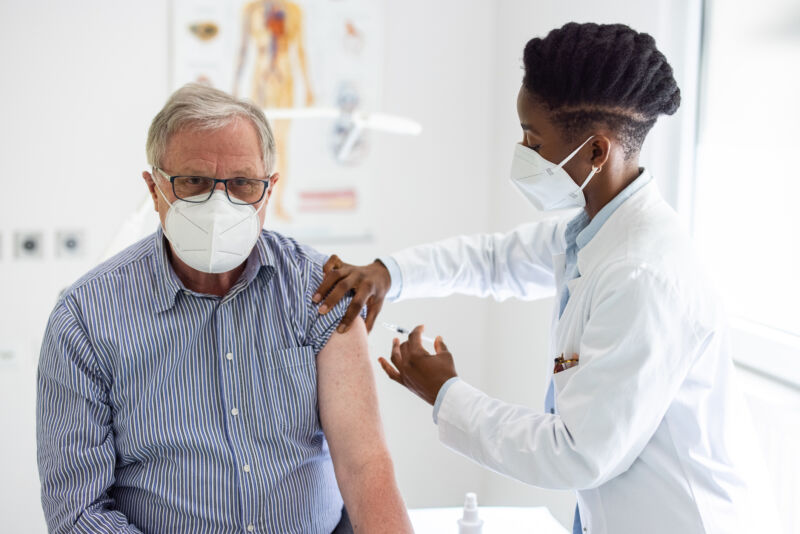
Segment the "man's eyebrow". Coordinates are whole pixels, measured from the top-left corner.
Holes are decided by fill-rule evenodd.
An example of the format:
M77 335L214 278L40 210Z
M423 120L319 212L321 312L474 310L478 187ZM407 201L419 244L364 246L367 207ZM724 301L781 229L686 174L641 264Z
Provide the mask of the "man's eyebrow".
M258 173L253 169L244 170L240 169L231 173L231 177L236 177L257 178L261 178Z
M256 175L255 169L244 169L240 168L232 172L228 178L240 178L244 177L251 178L259 178ZM186 167L191 170L180 174L186 176L208 177L212 177L212 173L204 171L200 171L195 167Z

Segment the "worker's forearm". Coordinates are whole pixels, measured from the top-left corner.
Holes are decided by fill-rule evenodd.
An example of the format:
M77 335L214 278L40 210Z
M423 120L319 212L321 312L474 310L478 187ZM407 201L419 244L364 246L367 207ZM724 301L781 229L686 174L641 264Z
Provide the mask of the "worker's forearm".
M414 533L410 522L405 505L397 488L392 463L388 455L361 462L344 469L342 473L337 472L337 478L355 533L366 534L386 532L399 533Z
M555 219L522 225L505 234L481 234L454 237L433 243L418 245L395 253L390 256L398 264L402 279L402 288L396 300L426 297L440 297L458 294L484 297L491 296L498 300L514 297L529 300L553 295L555 291L552 258L554 253L563 252L558 250L558 236L561 226Z

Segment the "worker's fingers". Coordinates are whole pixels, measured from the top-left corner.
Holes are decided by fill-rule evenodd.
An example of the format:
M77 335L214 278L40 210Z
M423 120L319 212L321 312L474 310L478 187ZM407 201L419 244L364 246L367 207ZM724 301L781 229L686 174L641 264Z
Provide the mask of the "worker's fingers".
M415 350L418 349L425 350L422 346L422 334L424 330L424 325L417 325L411 332L408 337L408 342Z
M402 370L403 366L403 357L399 341L396 337L393 341L391 356L391 360L392 362L398 370Z
M342 260L335 254L332 254L323 266L323 273L327 274L328 273L333 270L339 269L343 264Z
M332 288L338 284L338 282L348 274L348 270L336 269L325 272L323 279L312 298L313 302L319 303L325 295L328 295Z
M325 314L336 306L347 293L353 289L357 285L359 277L355 273L350 273L339 279L324 299L318 310L320 314ZM341 271L333 271L335 273Z
M579 360L579 355L576 353L573 354L571 359L578 360Z
M372 295L368 300L367 304L367 308L366 327L368 332L371 332L375 321L382 308L384 300L383 298L380 298L376 295Z
M352 323L360 314L362 307L355 302L351 302L348 307L337 329L338 333L344 333L348 330Z
M357 284L351 283L350 279L356 275L352 275L341 281L339 285L343 284L355 287L355 293L352 298L351 302L339 326L339 332L343 333L348 329L352 322L358 316L369 300L374 295L375 289L374 283L370 279L359 276L360 280ZM330 293L332 294L338 290L338 286Z
M447 352L448 352L448 349L443 340L441 336L437 336L434 341L434 346L436 353Z
M402 385L402 375L387 361L383 358L381 356L378 360L382 368L389 378L398 383Z
M405 364L411 364L411 359L409 341L404 342L399 344L398 348L401 355L402 362Z
M343 333L347 331L353 322L360 314L365 304L362 302L367 300L360 296L358 291L350 303L338 327L338 332Z

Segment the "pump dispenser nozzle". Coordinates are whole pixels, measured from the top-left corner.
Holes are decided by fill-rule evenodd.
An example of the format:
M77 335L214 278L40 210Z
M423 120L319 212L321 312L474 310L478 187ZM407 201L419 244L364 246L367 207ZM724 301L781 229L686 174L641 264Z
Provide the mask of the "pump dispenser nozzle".
M459 534L481 534L482 530L483 522L479 517L478 510L477 497L475 493L467 493L465 497L465 501L462 519L458 519L459 530Z

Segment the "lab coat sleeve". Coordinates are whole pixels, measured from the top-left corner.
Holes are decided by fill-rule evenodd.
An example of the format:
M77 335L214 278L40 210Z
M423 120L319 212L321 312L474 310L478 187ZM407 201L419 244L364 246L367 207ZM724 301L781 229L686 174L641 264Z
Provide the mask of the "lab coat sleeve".
M397 262L402 280L392 280L393 289L399 285L400 290L396 300L425 297L440 297L457 293L476 296L491 296L498 300L514 297L529 300L555 295L555 284L553 270L553 256L564 252L564 232L567 220L550 219L522 225L507 233L483 234L468 236L459 236L434 243L417 246L403 250L390 256Z
M62 300L51 315L43 341L37 377L37 455L41 485L41 499L49 531L55 533L79 532L104 533L140 533L121 512L114 510L114 501L107 492L114 482L115 458L114 437L112 427L112 412L108 399L109 379L97 365L93 348L82 325L66 302Z
M626 471L642 451L660 424L702 344L677 294L663 278L640 265L617 265L605 273L593 299L580 343L580 365L554 375L558 414L543 414L522 406L508 404L488 396L463 381L455 382L447 392L438 415L439 437L444 444L487 467L532 485L555 489L586 489L596 487Z

